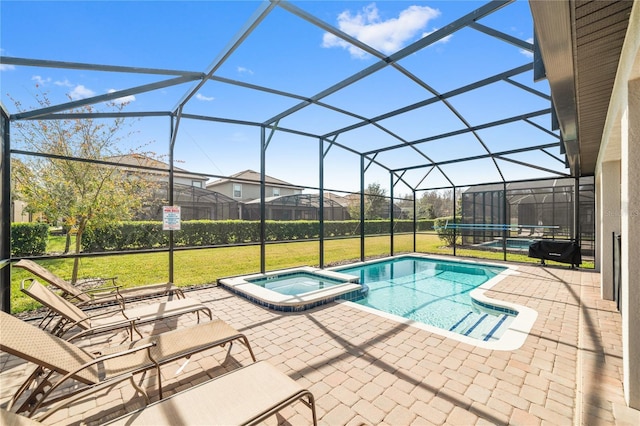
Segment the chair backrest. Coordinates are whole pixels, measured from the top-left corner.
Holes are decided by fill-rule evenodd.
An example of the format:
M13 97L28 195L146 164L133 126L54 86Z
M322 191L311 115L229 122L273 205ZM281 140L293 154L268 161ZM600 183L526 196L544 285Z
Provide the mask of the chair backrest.
M91 328L91 322L88 318L87 314L72 303L68 301L44 286L35 279L30 278L22 281L21 286L22 291L48 308L55 313L63 317L67 320L75 323L81 321L78 326L84 329Z
M6 426L40 426L44 424L31 418L21 415L15 413L2 408L0 408L0 424L4 424Z
M52 272L33 261L28 259L22 259L13 265L14 266L22 268L30 272L48 283L73 296L84 302L90 301L91 299L88 295L82 292L72 285L60 277L52 273Z
M66 374L93 360L93 356L80 348L62 339L52 335L7 313L0 311L0 349L8 353L38 365L62 374ZM94 384L99 382L98 369L93 366L82 370L73 376L77 380L87 384Z

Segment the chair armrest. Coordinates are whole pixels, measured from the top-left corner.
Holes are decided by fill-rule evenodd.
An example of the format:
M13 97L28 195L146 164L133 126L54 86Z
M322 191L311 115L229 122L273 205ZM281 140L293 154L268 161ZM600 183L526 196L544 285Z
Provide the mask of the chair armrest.
M122 285L116 284L117 277L110 277L106 278L103 278L84 281L83 284L94 282L103 281L101 282L108 281L112 282L108 284L103 284L99 286L92 288L86 290L85 293L100 292L111 292L118 291L118 289L123 287Z
M156 342L150 342L140 346L112 354L98 357L67 373L55 383L52 383L51 387L45 392L36 404L30 409L29 416L31 416L38 409L51 393L68 379L83 370L96 364L110 359L128 355L143 350L147 350L149 358L156 366L156 368L159 368L159 364L151 357L150 348L156 346ZM114 385L116 380L120 381L126 379L132 379L133 375L132 373L124 373L107 380L98 385L109 382ZM142 389L137 387L137 389L145 395L145 399L149 398ZM91 386L87 391L95 389L95 386ZM45 414L44 417L47 417L51 414ZM61 407L55 408L60 410Z
M60 410L66 408L77 401L81 400L88 397L92 397L93 394L107 388L109 388L117 384L126 380L133 380L134 373L127 373L105 381L97 385L66 398L50 406L47 411L32 416L31 418L38 422L42 422ZM147 393L140 389L147 404L149 403L149 397Z
M89 328L78 333L65 340L69 342L83 336L101 331L102 330L107 330L119 328L125 328L125 326L132 327L130 328L135 329L138 334L140 334L138 330L135 328L136 322L140 320L140 317L134 317L136 318L125 319L111 323ZM82 320L72 324L63 334L73 328L73 326L86 320ZM62 335L58 336L62 338Z

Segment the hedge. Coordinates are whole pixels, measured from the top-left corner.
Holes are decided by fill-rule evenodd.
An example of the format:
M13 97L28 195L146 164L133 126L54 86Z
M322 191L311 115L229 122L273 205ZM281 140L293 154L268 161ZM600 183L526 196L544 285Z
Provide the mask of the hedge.
M98 228L88 227L83 236L82 245L85 252L142 249L167 247L169 243L169 233L162 230L162 223L155 221L139 221L135 222L122 222ZM206 246L260 242L260 221L230 220L218 221L196 220L181 222L181 230L174 232L174 246L179 247ZM320 226L318 221L266 221L265 234L265 241L286 241L319 238ZM324 237L360 236L360 221L324 221ZM365 235L389 234L389 220L373 220L365 222ZM394 225L394 232L413 232L413 220L395 220ZM433 220L419 220L417 224L417 231L433 230Z
M47 224L41 223L11 223L11 255L16 257L25 256L35 256L45 254L47 245L49 228Z

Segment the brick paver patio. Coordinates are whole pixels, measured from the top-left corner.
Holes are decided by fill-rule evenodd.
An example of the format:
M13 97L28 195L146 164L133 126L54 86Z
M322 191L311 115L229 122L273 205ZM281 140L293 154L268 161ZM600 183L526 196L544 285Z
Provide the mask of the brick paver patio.
M622 387L621 320L614 303L599 299L599 273L559 267L519 265L517 274L509 276L494 287L488 296L525 305L538 311L538 318L524 346L511 352L482 349L368 313L343 303L334 303L301 313L284 314L261 308L216 286L189 292L187 296L199 299L211 307L215 315L247 334L258 359L268 361L313 392L316 399L319 421L323 425L426 425L435 424L472 425L477 424L552 425L640 425L640 413L625 406ZM183 361L165 366L162 371L166 394L181 391L251 361L242 345L234 345L230 358L225 361L225 349L219 348L192 357L184 369L176 375ZM143 400L125 383L58 412L49 421L58 424L98 424L141 406ZM26 364L6 354L0 354L0 406L4 406L24 376ZM309 409L298 403L268 420L268 424L306 425L310 422ZM195 315L186 315L179 319L142 328L149 334L195 323ZM117 343L124 338L122 334L108 337L97 336L84 344L97 347ZM152 372L142 379L146 387L156 383Z

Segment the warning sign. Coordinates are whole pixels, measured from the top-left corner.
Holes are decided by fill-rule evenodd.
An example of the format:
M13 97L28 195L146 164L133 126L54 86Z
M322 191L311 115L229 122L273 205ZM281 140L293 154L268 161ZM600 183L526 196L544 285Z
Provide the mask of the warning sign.
M181 222L181 210L180 206L163 206L163 230L180 230Z

